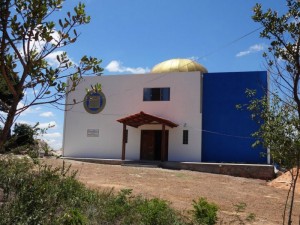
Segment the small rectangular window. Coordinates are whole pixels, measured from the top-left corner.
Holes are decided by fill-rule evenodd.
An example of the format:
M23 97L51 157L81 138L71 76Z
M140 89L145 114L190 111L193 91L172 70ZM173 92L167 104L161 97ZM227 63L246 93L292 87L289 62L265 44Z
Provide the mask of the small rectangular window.
M170 101L170 88L144 88L143 99L143 101Z
M188 130L183 130L183 144L188 144Z

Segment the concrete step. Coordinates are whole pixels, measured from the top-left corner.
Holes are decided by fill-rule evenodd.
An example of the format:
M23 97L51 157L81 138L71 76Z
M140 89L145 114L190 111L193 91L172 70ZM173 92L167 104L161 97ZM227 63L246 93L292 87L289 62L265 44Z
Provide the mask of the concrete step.
M157 168L159 167L160 163L159 161L124 161L122 164L122 166L140 167Z

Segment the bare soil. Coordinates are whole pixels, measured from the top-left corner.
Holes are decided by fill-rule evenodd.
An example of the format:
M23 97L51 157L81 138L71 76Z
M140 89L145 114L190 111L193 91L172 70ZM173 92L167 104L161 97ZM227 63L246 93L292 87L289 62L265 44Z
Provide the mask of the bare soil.
M256 218L254 224L282 224L282 214L286 198L287 190L270 185L267 181L228 176L182 170L171 170L156 168L135 167L114 165L107 165L65 160L67 165L72 164L72 169L78 171L77 178L88 187L101 190L109 190L113 189L116 191L123 189L132 189L134 195L141 195L148 198L157 197L167 200L178 210L185 213L192 209L192 201L204 196L210 202L214 202L220 207L219 220L226 224L235 219L235 209L234 205L241 203L247 203L246 211L240 214L245 217L251 213L254 213ZM56 159L50 158L45 160L46 163L56 166L62 166L62 159ZM295 212L299 212L300 206L300 201L296 201L296 205ZM297 200L300 196L297 194Z
M271 186L283 189L288 190L290 189L290 185L292 180L292 173L295 180L296 176L297 169L295 168L290 171L288 171L284 173L280 176L268 183ZM295 192L300 195L300 173L298 176L297 183L296 187Z

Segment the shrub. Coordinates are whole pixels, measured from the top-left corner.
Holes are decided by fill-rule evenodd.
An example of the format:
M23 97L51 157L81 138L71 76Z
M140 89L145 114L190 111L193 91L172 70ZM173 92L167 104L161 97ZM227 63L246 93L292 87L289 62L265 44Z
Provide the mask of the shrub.
M179 224L183 221L178 220L178 219L175 212L171 207L170 209L169 203L164 200L159 199L157 198L153 198L155 199L145 200L138 207L138 211L141 217L141 220L142 224L149 225L155 224L157 225L174 224Z
M37 127L38 124L34 126L31 126L27 124L24 124L16 123L13 130L13 135L9 135L8 139L4 146L5 150L9 152L12 151L16 153L21 150L20 147L24 147L24 149L28 149L26 148L33 146L33 148L36 144L34 138L40 130L41 129Z
M256 218L256 215L254 213L250 213L247 215L245 215L247 204L243 202L238 202L240 203L236 204L233 205L235 209L235 214L233 215L233 219L229 222L233 223L237 223L241 225L254 222ZM242 212L244 215L241 215Z
M76 173L71 171L69 167L63 166L58 168L54 168L48 165L40 164L34 164L31 158L18 159L15 157L8 156L0 158L0 188L4 190L5 197L4 202L0 207L0 225L11 225L16 224L29 225L39 225L37 224L49 225L64 224L69 225L124 224L143 225L162 224L167 225L182 224L186 224L175 211L170 206L168 202L160 199L148 199L133 196L131 190L125 189L116 194L111 191L101 192L89 189L75 179Z
M58 168L52 169L51 166L43 165L39 165L33 170L33 163L26 163L30 160L8 160L7 162L3 161L0 164L7 166L1 174L5 179L1 186L3 188L8 200L2 207L0 214L0 224L65 224L64 221L76 221L75 217L80 216L80 210L81 202L85 203L84 198L85 190L82 184L75 180L73 175L63 177L64 171ZM4 174L7 169L11 173ZM17 162L15 165L11 164L12 161ZM24 170L26 167L27 171Z
M12 135L16 137L15 144L16 142L17 146L24 145L33 145L34 143L34 136L36 132L35 129L35 127L33 127L27 124L16 123L13 130L14 135Z
M199 198L198 201L193 200L193 208L192 212L193 216L193 219L196 224L207 225L212 225L216 223L217 221L217 216L218 206L213 203L208 203L206 199L204 198Z
M15 193L22 185L25 179L26 180L29 175L28 171L32 169L34 165L30 159L26 158L26 157L21 159L15 158L14 158L10 155L6 155L8 156L1 156L0 161L0 186L3 190L5 195L5 199L7 199L9 195Z
M104 201L97 204L97 208L103 209L93 213L94 218L99 221L94 224L99 224L100 219L103 223L100 224L117 224L138 225L150 225L155 224L160 225L176 225L185 224L185 223L175 210L170 207L169 203L163 200L155 198L156 199L146 199L140 196L132 196L132 189L125 189L120 191L117 195L112 195L112 193L109 193L107 198Z

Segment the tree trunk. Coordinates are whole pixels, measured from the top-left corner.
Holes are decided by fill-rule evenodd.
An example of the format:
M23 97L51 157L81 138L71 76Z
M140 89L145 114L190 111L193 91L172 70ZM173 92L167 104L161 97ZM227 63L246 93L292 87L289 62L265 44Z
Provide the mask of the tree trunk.
M290 172L292 179L292 183L290 185L286 199L285 204L284 210L283 213L283 221L282 225L285 225L286 219L286 215L288 208L288 204L290 199L290 195L292 188L292 184L294 179L293 176L293 170L291 171Z
M6 142L10 132L12 126L14 121L15 115L17 111L17 107L20 100L19 99L15 99L13 102L7 115L7 119L6 119L4 127L0 136L0 153L3 153L5 151L4 146L5 142Z
M288 225L291 225L292 223L292 216L295 196L295 192L298 178L299 174L299 170L300 166L299 162L300 156L298 152L297 161L296 170L296 174L294 179L292 179L292 189L291 204L289 214ZM292 172L292 177L294 174L294 172ZM293 168L292 169L293 171Z

